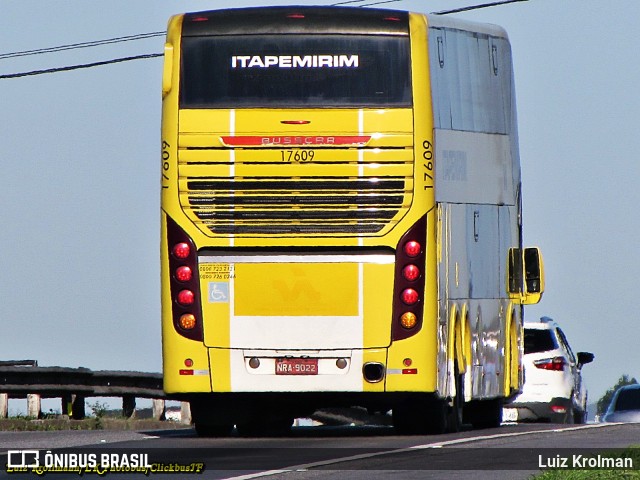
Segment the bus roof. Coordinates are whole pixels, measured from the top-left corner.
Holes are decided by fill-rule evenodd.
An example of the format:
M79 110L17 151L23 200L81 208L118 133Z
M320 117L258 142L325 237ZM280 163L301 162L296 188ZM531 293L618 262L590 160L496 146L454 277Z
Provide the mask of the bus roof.
M441 28L475 32L493 37L501 37L507 39L509 38L505 30L501 26L490 24L463 20L456 18L442 15L431 14L427 15L428 21L428 26L431 28Z
M183 36L218 35L235 34L242 35L331 33L336 34L368 34L391 35L408 35L408 12L379 9L339 7L286 6L288 7L262 7L227 9L189 13L185 14L183 24Z

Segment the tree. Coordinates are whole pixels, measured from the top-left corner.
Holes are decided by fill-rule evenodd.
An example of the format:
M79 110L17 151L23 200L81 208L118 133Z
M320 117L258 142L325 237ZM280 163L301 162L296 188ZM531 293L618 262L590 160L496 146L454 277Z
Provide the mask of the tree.
M597 414L600 415L604 414L610 403L614 393L620 387L625 385L636 384L639 382L633 377L630 378L627 374L623 374L620 378L616 384L605 392L605 394L598 400L597 405Z

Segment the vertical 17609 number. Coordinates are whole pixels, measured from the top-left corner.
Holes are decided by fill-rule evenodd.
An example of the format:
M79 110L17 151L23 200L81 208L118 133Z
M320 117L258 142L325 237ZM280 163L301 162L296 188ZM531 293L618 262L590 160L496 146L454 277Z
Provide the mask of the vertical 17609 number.
M434 166L433 161L433 144L428 140L424 140L422 144L423 150L422 154L423 160L423 174L424 190L428 189L433 188L433 170Z

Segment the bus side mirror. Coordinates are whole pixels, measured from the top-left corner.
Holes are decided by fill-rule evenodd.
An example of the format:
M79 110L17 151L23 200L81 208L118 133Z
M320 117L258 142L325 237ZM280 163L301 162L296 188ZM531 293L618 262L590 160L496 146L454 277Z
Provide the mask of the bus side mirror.
M172 88L173 59L173 45L166 43L164 47L164 59L162 81L162 95L163 99L170 92Z
M544 269L542 257L538 248L527 248L523 249L515 248L510 248L509 253L507 275L507 288L510 299L519 304L535 304L539 302L544 291Z

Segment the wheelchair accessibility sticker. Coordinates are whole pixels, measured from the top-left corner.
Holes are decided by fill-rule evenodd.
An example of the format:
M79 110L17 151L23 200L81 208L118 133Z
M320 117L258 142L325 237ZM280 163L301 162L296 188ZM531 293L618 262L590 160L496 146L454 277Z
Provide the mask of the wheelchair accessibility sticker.
M209 303L229 303L229 282L209 282L208 286L208 293Z

